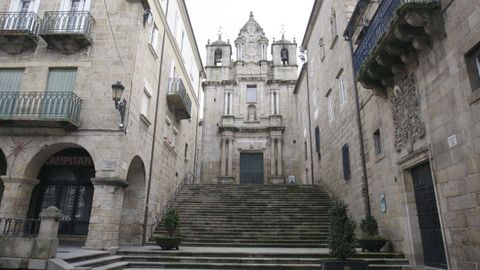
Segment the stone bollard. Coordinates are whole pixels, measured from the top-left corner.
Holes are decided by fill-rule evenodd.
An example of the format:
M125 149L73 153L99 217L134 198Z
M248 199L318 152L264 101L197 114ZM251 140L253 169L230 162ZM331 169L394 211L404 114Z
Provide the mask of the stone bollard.
M55 257L57 250L59 241L57 235L58 235L59 221L62 216L61 212L57 207L51 206L41 211L39 216L41 221L40 224L39 234L36 238L35 245L32 251L33 255L32 258L45 259L49 259Z

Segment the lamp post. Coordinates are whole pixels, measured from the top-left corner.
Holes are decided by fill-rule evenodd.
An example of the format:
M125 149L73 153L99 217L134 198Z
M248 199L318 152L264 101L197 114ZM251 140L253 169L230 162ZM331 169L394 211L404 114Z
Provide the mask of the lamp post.
M112 97L115 103L115 108L119 111L121 118L121 122L119 125L120 128L124 128L124 120L126 104L126 99L121 100L122 93L125 88L120 81L115 82L117 83L112 84Z

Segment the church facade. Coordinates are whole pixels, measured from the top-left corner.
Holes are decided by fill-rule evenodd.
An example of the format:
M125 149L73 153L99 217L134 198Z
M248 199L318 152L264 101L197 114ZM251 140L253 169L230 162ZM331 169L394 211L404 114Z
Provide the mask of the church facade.
M222 40L220 34L217 41L207 44L206 79L203 84L204 94L204 114L201 168L201 183L253 184L284 183L289 178L291 182L296 173L293 151L295 136L294 119L295 97L294 90L297 74L296 50L297 44L284 38L273 42L271 46L271 59L269 59L267 50L269 43L262 28L255 20L251 12L249 19L241 29L233 45ZM236 50L235 60L232 59L232 47Z

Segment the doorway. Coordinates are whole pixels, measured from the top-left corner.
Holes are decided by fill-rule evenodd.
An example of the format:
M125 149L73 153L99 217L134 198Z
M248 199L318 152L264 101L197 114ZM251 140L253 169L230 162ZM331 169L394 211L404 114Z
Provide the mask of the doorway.
M421 237L424 256L424 264L428 266L447 269L447 265L442 235L442 231L437 206L437 202L435 194L431 171L429 163L425 163L411 169L418 219Z
M240 184L264 184L264 172L263 153L241 153L240 158Z

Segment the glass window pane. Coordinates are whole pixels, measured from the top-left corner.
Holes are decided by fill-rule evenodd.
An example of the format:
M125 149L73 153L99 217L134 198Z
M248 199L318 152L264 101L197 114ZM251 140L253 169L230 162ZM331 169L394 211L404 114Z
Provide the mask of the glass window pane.
M248 85L247 88L247 102L257 102L257 87L254 85Z

